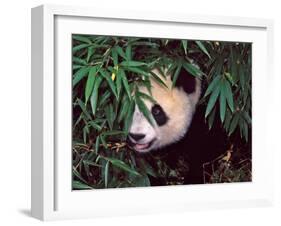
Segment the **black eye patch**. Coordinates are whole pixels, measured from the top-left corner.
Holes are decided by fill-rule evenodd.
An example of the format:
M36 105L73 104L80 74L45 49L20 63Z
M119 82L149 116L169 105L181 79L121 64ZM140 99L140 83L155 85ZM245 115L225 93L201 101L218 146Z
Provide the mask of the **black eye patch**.
M182 87L184 91L188 94L194 93L196 88L196 81L194 76L189 73L184 69L182 68L178 77L176 81L175 87Z
M158 125L158 126L162 126L166 124L168 120L168 118L166 114L163 110L161 106L157 104L156 104L152 107L151 112L155 120Z

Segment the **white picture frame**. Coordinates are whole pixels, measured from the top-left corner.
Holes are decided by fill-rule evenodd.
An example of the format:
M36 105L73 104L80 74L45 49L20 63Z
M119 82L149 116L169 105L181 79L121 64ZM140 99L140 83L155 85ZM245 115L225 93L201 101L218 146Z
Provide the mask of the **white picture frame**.
M273 33L273 24L271 20L247 18L187 15L164 12L158 12L116 11L112 9L102 10L90 8L50 5L44 5L32 9L32 187L32 193L31 210L32 216L42 220L49 220L137 214L180 211L215 208L249 207L271 205L273 201L273 179L267 176L271 174L273 170L272 151L269 147L266 138L266 123L268 99L272 80ZM85 191L71 191L71 122L67 121L71 115L71 66L71 51L69 35L73 33L156 37L235 41L248 41L253 42L253 181L248 183L177 186L171 186L147 188L109 189Z

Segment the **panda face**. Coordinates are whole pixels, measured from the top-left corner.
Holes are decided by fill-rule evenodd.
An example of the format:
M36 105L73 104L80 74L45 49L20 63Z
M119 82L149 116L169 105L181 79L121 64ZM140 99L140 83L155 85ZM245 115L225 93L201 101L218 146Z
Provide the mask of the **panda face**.
M181 87L172 88L172 82L169 75L165 81L167 87L160 85L152 79L151 82L152 89L151 87L152 96L156 102L156 103L144 99L145 104L150 111L154 119L154 125L151 125L136 105L131 126L129 130L129 138L128 136L129 144L138 152L148 152L152 150L159 149L176 142L183 138L191 122L195 107L200 95L200 81L196 81L195 88L192 93L188 93ZM149 93L145 87L139 87L140 91L149 95ZM159 74L158 70L153 73Z

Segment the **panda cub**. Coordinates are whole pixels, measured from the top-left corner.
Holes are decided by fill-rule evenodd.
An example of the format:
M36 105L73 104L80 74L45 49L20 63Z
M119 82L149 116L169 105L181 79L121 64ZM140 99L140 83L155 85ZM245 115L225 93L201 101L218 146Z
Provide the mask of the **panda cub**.
M152 77L151 82L151 90L152 96L156 102L155 104L149 100L144 100L147 107L150 110L155 122L153 127L136 106L133 116L132 123L129 129L129 133L128 140L131 147L138 153L146 153L155 150L164 148L178 142L184 138L190 126L201 92L201 81L182 69L177 79L175 86L172 88L172 75L166 75L166 79L162 81L168 86L166 87L156 82ZM149 95L148 91L146 87L139 87L140 91ZM152 71L160 77L160 72L155 69Z

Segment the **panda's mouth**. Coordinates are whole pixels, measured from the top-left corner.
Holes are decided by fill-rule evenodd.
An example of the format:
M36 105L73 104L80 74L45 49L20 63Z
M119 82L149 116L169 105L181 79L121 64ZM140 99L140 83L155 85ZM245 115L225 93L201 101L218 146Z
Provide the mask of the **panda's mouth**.
M145 152L149 151L149 149L155 141L157 139L153 139L153 140L147 143L142 144L140 143L136 143L132 142L132 146L136 151L141 152Z

